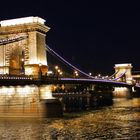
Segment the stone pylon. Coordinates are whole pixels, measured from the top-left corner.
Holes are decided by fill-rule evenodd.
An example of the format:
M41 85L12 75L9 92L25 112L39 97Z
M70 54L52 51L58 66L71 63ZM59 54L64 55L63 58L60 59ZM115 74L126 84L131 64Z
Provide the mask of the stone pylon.
M49 30L50 28L45 25L45 20L39 17L24 17L26 18L21 18L6 20L0 21L0 38L1 42L3 41L1 40L13 40L12 42L8 43L4 43L0 45L0 74L20 75L21 74L32 75L36 77L40 72L41 70L42 76L46 74L48 70L47 60L46 47L45 48L46 42L46 34Z

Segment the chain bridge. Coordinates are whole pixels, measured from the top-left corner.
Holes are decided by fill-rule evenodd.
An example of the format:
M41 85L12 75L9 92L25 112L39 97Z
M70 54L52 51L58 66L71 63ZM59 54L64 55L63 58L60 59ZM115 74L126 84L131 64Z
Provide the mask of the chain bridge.
M0 84L0 112L9 114L15 111L16 115L21 115L21 113L30 115L34 113L34 115L38 115L45 110L40 101L42 100L45 101L49 99L53 100L54 109L55 111L58 106L59 109L60 110L54 113L58 115L61 114L61 108L59 102L54 101L55 100L51 93L53 91L59 91L56 89L60 88L59 92L61 91L66 92L71 89L70 94L77 87L79 95L76 94L76 100L83 101L84 106L89 105L89 96L92 103L95 102L96 97L99 101L102 97L106 97L101 101L108 98L108 93L112 88L119 87L123 87L129 89L130 91L135 90L139 90L140 86L131 76L131 64L125 65L115 65L115 73L109 76L105 77L95 77L83 71L70 63L61 56L50 47L47 45L46 38L46 33L51 29L45 25L45 20L39 17L26 17L22 18L0 21ZM60 61L62 62L73 71L75 71L76 76L60 76L57 70L57 73L49 74L49 68L47 60L47 55L48 53L56 57ZM100 91L105 89L106 95L99 92L99 96L90 92L94 92L95 89L99 89L96 92ZM81 92L85 93L85 91L89 94L80 95ZM48 107L47 110L50 114L53 114ZM109 98L113 99L112 98L112 94L109 93ZM67 101L62 102L66 105ZM86 98L86 104L85 101L85 96Z

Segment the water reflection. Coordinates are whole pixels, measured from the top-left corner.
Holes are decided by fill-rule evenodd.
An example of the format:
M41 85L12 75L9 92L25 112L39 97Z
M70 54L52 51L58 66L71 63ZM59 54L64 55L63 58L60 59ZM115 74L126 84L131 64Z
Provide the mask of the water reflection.
M99 140L108 139L106 140L113 139L117 140L124 139L140 139L140 98L126 99L121 99L117 98L119 99L113 99L114 103L113 105L108 107L104 107L98 110L94 110L81 113L73 113L64 114L64 117L59 119L38 119L24 118L20 119L14 118L13 119L9 118L3 119L5 118L0 118L0 140L56 140L95 140L93 139Z

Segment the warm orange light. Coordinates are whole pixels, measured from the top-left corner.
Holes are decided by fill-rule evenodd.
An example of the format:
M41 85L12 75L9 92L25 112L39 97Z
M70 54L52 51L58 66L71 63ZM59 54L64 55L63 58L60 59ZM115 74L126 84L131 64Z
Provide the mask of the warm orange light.
M56 71L58 68L58 66L55 66Z
M64 73L62 71L58 74L62 75Z

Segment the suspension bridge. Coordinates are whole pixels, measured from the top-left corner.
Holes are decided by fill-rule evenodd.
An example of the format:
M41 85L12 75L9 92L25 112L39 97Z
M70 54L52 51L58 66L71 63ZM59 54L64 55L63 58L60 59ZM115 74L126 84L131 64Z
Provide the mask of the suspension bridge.
M104 102L108 103L112 103L112 91L114 87L122 87L132 91L134 88L138 90L140 89L140 85L133 80L130 76L130 70L131 66L123 66L123 71L120 72L117 65L114 73L107 77L95 77L89 74L78 68L69 62L61 56L49 46L47 45L46 41L46 33L51 29L44 24L45 20L41 18L37 17L26 17L28 18L23 18L8 20L0 22L1 26L0 27L0 86L0 114L6 113L2 110L8 110L5 112L9 114L11 110L16 111L20 111L20 115L35 114L40 116L40 110L43 110L42 104L45 102L45 107L50 114L56 115L60 115L62 108L58 101L52 97L52 93L54 97L61 98L66 110L69 109L71 110L75 103L77 109L81 108L85 109L90 106L94 106L95 103L100 102L101 105ZM76 71L80 75L77 77L73 77L73 75L65 76L59 76L55 74L48 75L48 66L46 54L50 54L72 71ZM52 104L54 112L51 113L50 104Z
M100 84L104 84L116 86L129 87L137 86L138 88L139 86L137 83L136 85L133 83L134 84L129 84L125 82L123 82L117 81L121 78L126 74L127 70L120 74L119 77L114 78L118 71L113 74L112 75L108 77L103 79L101 78L96 78L92 76L87 73L86 73L70 63L62 57L51 48L47 45L46 46L46 51L50 53L62 62L66 64L70 69L78 71L78 72L86 77L87 78L75 78L67 77L63 78L59 77L58 79L54 78L54 79L47 76L42 76L42 79L38 79L33 77L34 76L29 76L25 75L19 76L1 75L0 76L0 85L5 84L11 84L13 83L14 85L19 84L25 84L25 80L27 84L31 84L33 83L35 84L45 82L43 83L51 84L55 83L54 84L74 83L81 83ZM22 36L17 36L10 38L4 38L0 39L0 45L4 45L21 41L28 38L28 36L26 35L20 35ZM13 81L12 83L10 82ZM4 81L6 82L3 82ZM19 82L16 82L17 81Z

